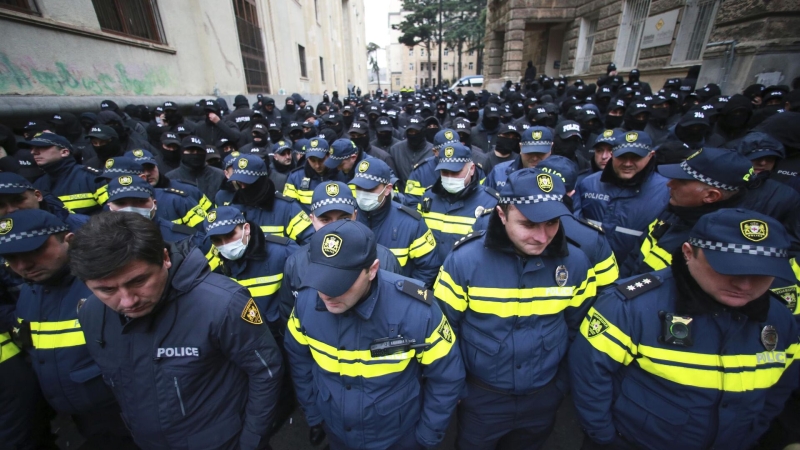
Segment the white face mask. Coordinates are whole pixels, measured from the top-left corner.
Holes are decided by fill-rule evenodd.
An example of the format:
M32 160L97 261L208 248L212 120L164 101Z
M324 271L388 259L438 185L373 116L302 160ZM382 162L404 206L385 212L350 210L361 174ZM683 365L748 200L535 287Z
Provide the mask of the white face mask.
M356 201L360 209L364 211L372 211L378 208L381 204L383 200L381 197L383 191L380 193L373 193L366 191L360 190L356 190Z
M217 247L217 249L221 255L226 259L231 261L240 259L244 254L247 248L247 244L243 242L245 236L243 238ZM249 244L249 235L247 235L247 241Z
M442 187L448 192L452 194L457 194L465 189L465 182L467 177L460 178L452 177L448 177L442 176L441 179Z
M155 210L155 204L153 207L149 209L148 208L130 207L124 207L116 211L118 212L130 212L139 214L148 219L152 219L152 214Z

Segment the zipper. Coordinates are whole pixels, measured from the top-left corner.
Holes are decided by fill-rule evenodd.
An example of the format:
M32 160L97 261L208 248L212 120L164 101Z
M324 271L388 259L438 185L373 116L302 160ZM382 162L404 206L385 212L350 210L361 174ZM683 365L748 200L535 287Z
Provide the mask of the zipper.
M174 377L174 383L182 414L185 418L185 414L186 415L184 406L181 395L177 377Z
M258 358L261 362L267 369L270 377L272 378L274 377L272 372L270 368L266 362L257 350L254 350L255 353Z

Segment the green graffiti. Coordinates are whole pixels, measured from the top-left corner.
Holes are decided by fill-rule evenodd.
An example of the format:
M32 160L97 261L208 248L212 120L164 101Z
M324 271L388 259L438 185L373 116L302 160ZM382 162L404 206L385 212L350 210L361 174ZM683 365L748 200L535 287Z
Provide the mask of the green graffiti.
M35 93L63 95L150 95L167 90L172 87L172 81L168 71L162 67L147 69L141 77L131 76L127 67L121 63L114 64L114 71L106 72L97 69L90 75L70 70L64 62L57 61L53 63L54 68L38 67L39 68L27 67L16 63L4 53L0 52L0 94L18 94Z

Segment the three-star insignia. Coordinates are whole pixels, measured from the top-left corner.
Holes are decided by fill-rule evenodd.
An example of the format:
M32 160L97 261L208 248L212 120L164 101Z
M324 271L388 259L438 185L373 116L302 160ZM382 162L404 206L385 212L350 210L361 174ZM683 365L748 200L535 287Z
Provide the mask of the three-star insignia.
M643 275L618 285L617 290L623 294L628 299L632 299L661 285L661 281L655 276L649 274L647 275Z

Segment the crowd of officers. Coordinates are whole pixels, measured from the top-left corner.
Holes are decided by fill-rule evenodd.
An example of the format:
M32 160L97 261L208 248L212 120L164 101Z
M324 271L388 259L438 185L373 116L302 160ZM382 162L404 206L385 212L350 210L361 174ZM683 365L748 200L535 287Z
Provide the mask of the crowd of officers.
M612 64L596 83L541 76L522 85L507 82L499 94L424 90L377 98L333 95L314 107L296 93L281 108L262 94L254 105L240 94L229 111L224 99L200 100L185 116L173 101L154 108L103 101L99 113L58 113L15 130L0 125L0 254L4 261L0 313L0 449L55 448L48 424L54 413L70 415L90 448L195 449L269 448L270 435L299 403L316 446L326 440L331 449L416 449L437 447L455 416L459 449L538 449L548 437L563 399L572 397L584 434L583 449L778 449L800 441L798 294L800 235L800 89L755 85L728 97L713 83L697 89L693 77L670 79L655 93L634 69L625 80Z

